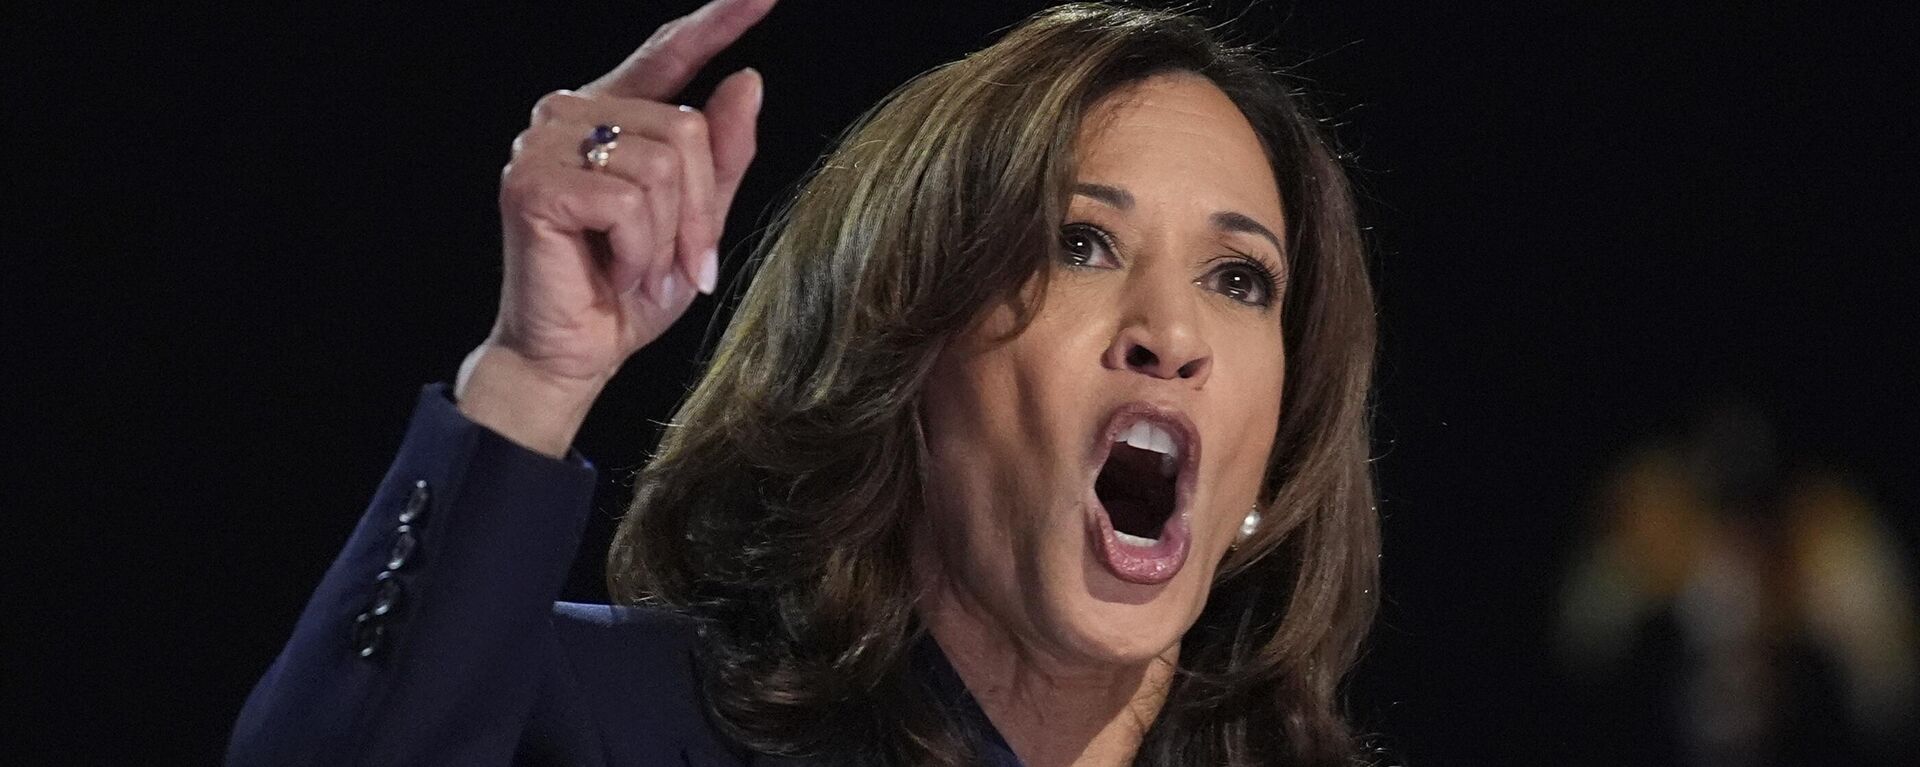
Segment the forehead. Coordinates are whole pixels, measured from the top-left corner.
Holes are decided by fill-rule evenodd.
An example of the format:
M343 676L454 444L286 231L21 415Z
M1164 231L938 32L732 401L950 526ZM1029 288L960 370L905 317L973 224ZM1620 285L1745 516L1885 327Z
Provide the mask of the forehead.
M1272 166L1250 122L1228 96L1204 76L1183 72L1158 75L1123 87L1094 104L1077 134L1076 159L1080 180L1123 185L1143 200L1180 201L1216 209L1238 209L1277 225L1282 221L1282 207Z

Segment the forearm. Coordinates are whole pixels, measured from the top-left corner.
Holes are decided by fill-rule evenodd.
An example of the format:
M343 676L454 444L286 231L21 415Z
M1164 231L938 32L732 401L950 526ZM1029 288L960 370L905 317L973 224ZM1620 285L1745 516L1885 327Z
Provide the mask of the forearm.
M440 385L424 390L396 459L350 539L315 592L283 652L249 698L234 731L229 764L502 763L510 756L543 668L541 653L550 609L578 547L595 485L594 467L576 454L561 462L525 449L463 417Z

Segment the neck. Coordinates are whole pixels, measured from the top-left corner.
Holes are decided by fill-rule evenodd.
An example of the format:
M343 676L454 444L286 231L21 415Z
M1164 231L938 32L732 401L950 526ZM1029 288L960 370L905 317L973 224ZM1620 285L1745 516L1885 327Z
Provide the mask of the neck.
M965 686L1011 749L1027 767L1100 767L1131 764L1142 738L1164 704L1178 658L1178 645L1142 663L1107 663L1081 658L1021 640L961 589L950 588L942 578L920 603L919 614Z

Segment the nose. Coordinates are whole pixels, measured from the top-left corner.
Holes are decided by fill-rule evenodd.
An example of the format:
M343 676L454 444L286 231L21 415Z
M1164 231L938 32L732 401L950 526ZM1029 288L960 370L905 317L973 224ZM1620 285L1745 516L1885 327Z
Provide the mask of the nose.
M1179 300L1136 302L1137 309L1123 319L1103 357L1103 363L1107 369L1133 372L1165 380L1181 381L1196 389L1203 387L1211 370L1212 352L1193 319L1177 305Z

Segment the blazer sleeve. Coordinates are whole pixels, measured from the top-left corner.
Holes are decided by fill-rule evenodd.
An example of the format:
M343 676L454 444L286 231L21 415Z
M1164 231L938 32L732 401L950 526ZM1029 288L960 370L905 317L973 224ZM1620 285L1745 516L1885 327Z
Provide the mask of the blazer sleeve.
M596 468L575 450L562 461L526 449L464 417L455 406L447 383L423 387L397 456L347 543L307 604L286 647L251 693L237 721L226 758L229 765L506 764L512 759L552 654L550 613L579 544L596 482Z

